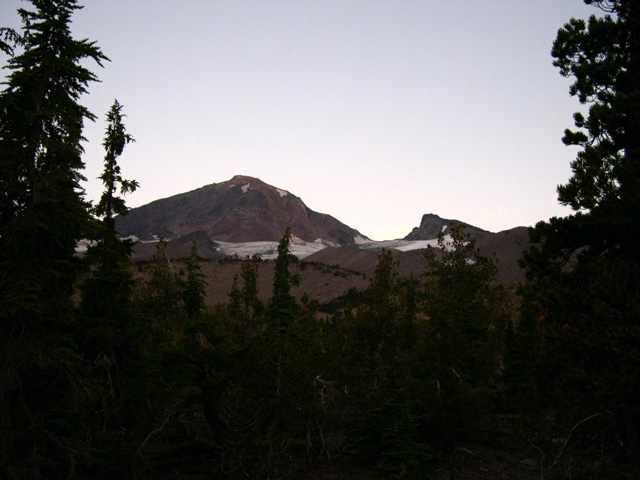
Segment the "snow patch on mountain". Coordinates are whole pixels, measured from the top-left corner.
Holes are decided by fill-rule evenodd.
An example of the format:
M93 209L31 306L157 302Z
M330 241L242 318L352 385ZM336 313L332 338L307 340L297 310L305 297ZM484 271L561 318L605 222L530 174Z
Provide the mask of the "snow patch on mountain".
M289 192L282 190L278 188L276 188L277 192L279 193L280 197L284 197L284 196L288 195Z
M357 245L365 245L370 244L373 242L372 241L359 235L355 237L354 238L354 243Z
M242 186L241 189L243 194L246 193L249 189L251 184L250 183L246 183L248 184Z
M265 260L272 260L277 258L277 252L278 242L272 241L267 241L236 243L216 241L218 251L222 254L228 256L235 256L239 258L255 255ZM365 239L361 237L357 237L353 240L359 248L375 250L388 249L395 249L404 252L431 247L438 248L438 239L409 241L405 240L373 241ZM300 259L302 259L327 247L340 247L336 244L319 238L312 242L307 242L299 238L294 236L291 243L290 248L291 253ZM451 245L451 238L448 234L445 238L445 245Z
M437 239L422 240L411 240L395 239L397 240L377 241L357 244L360 248L377 250L384 249L394 249L405 252L413 250L424 249L430 247L439 248L438 241ZM445 247L450 247L453 243L450 235L445 235L444 242Z
M326 240L319 238L318 238L312 243L322 244L325 246L337 248L341 246L337 243Z
M264 260L273 260L277 258L278 254L277 250L279 242L267 241L236 243L216 241L218 251L224 255L229 256L235 256L239 258L244 258L255 255ZM300 238L294 237L290 246L290 253L301 259L302 259L327 247L329 242L325 242L320 239L313 242L306 242Z

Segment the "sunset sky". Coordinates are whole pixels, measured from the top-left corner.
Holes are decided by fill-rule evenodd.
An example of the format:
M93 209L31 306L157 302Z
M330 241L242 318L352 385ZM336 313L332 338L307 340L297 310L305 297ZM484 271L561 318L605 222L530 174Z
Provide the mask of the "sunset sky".
M466 222L494 232L570 213L556 201L556 186L569 178L576 150L562 145L563 130L572 126L572 113L582 107L568 92L570 80L562 77L552 65L550 49L558 29L572 17L583 17L600 12L578 0L308 0L101 0L84 0L85 8L74 16L73 30L76 37L94 39L111 60L104 68L88 64L103 82L91 85L89 94L81 100L100 120L86 126L87 197L95 200L100 196L105 114L116 97L124 106L127 128L137 142L127 148L120 162L124 177L139 180L141 189L126 199L131 208L242 174L256 177L301 197L310 209L331 215L375 240L405 237L426 212ZM15 9L31 7L22 0L0 0L0 26L21 26Z

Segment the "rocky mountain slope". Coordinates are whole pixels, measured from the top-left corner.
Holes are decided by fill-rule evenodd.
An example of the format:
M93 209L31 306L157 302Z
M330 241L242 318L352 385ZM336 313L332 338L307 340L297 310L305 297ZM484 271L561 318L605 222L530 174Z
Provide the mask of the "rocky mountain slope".
M205 259L203 270L208 282L207 304L211 306L227 301L234 275L240 274L241 263L232 259L244 259L248 255L258 254L263 259L275 259L277 244L287 226L292 226L295 238L291 250L310 267L303 270L301 264L294 268L302 280L291 292L298 297L307 294L310 299L323 303L354 289L365 289L374 274L381 248L390 250L398 264L400 278L423 278L426 271L423 248L437 245L437 236L441 231L446 235L453 223L463 223L468 233L477 239L477 246L485 256L495 256L498 261L498 280L507 290L514 309L518 301L514 294L516 287L525 278L517 262L529 244L527 228L521 227L497 233L492 233L462 222L441 218L434 214L424 214L419 225L403 239L375 242L330 216L313 212L296 196L251 177L237 176L226 182L209 185L193 191L156 201L130 211L128 216L117 219L117 226L122 236L135 236L143 240L135 246L133 260L148 260L155 254L158 235L168 239L167 252L174 261L175 271L183 271L183 262L179 260L188 257L192 240L196 240L200 256ZM272 290L273 262L260 262L260 296L265 302Z
M328 247L306 257L302 261L291 267L291 273L299 276L301 282L292 289L292 294L300 299L303 294L307 294L309 299L323 303L346 293L353 288L360 291L368 286L377 266L380 250L369 248L364 249L353 246ZM211 307L219 303L226 303L234 276L241 274L241 261L216 255L201 235L192 235L168 243L168 254L173 259L184 258L188 256L191 237L199 242L199 254L211 260L202 262L202 271L207 277L207 305ZM518 267L518 261L524 249L529 245L527 231L523 226L514 229L490 235L478 241L478 247L484 256L495 256L498 262L498 282L505 287L508 294L508 301L516 307L519 301L514 294L517 286L524 278L524 272ZM398 264L399 278L406 278L412 275L420 281L427 271L423 250L419 249L404 252L396 249L391 249L394 259ZM259 263L259 297L265 302L272 293L272 287L274 262L265 261ZM150 258L154 252L156 243L147 243L136 246L146 249L146 258ZM173 260L174 271L184 273L184 262L180 260Z
M331 216L311 211L301 199L286 191L267 184L257 178L238 175L228 181L209 185L195 190L156 201L130 211L129 215L117 218L117 228L122 236L135 236L142 241L135 246L134 260L146 260L153 256L156 244L154 240L161 236L169 240L167 251L172 258L188 257L191 240L197 240L200 257L211 259L229 257L244 258L249 255L258 254L264 259L274 258L277 244L286 228L291 225L294 236L293 253L310 262L337 266L370 277L376 268L379 249L390 249L399 263L401 276L412 274L418 278L424 272L423 255L420 249L436 245L439 232L447 233L453 224L464 224L467 233L477 239L479 249L486 256L496 255L499 262L499 280L506 285L512 285L524 279L517 262L528 245L528 236L525 226L497 233L493 233L456 220L445 219L431 213L423 215L420 224L402 239L375 242Z
M523 252L529 245L527 227L516 227L516 228L496 233L485 232L485 235L477 240L477 246L481 253L489 258L494 256L498 262L498 281L508 287L524 280L524 273L517 263ZM367 248L346 247L340 248L325 248L305 258L306 261L338 266L345 269L359 272L371 277L375 271L379 249ZM390 249L399 265L399 275L406 278L412 273L417 279L425 272L424 255L422 249L412 249L404 251L391 247ZM428 243L435 245L435 241ZM388 242L379 242L388 245Z
M160 236L170 240L198 232L203 232L215 242L232 242L279 241L287 227L292 227L293 234L306 242L320 242L327 245L352 245L361 239L368 241L363 235L329 215L315 212L307 207L300 198L287 191L269 185L256 178L238 175L225 182L205 186L195 190L156 201L130 211L128 215L117 219L117 228L122 236L134 236L141 240L153 240Z
M465 226L465 230L472 238L482 239L492 234L490 232L457 220L444 219L434 214L431 213L423 215L419 226L415 228L403 239L409 241L436 239L441 231L448 231L452 224L461 224Z

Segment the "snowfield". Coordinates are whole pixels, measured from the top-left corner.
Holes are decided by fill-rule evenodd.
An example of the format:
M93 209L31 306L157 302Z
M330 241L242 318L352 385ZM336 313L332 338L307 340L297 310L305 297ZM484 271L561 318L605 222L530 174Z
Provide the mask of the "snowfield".
M358 243L356 242L359 248L368 249L395 249L403 252L431 247L438 248L438 239L420 240L407 240L397 239L395 240L377 241ZM450 235L445 235L445 246L450 247L452 243Z
M277 255L277 250L278 242L251 242L241 243L221 242L217 241L218 251L225 255L243 258L254 255L266 260L276 259ZM359 248L376 250L387 249L395 249L403 252L431 247L438 247L437 239L409 241L405 240L373 241L369 240L359 236L354 238L354 242ZM297 257L302 259L327 247L338 247L340 246L332 242L321 239L317 239L313 242L307 242L297 237L293 237L291 247L291 253ZM451 239L450 235L445 235L445 243L447 246L451 245Z
M238 243L216 241L213 237L212 239L216 243L218 251L223 255L244 258L256 255L265 260L272 260L277 258L278 241L262 241ZM383 241L372 241L357 235L354 239L354 243L359 248L372 250L395 249L404 252L431 247L438 248L437 239L409 241L400 239ZM294 236L291 245L291 253L300 259L305 258L327 247L340 247L336 243L319 238L310 243ZM76 252L85 253L90 242L86 240L81 240L76 247ZM450 235L445 235L445 244L448 248L452 244ZM155 240L140 241L140 243L157 243L160 239L154 235ZM131 235L128 239L139 241L137 237Z
M224 255L235 256L242 258L255 255L265 260L272 260L277 258L277 252L278 242L268 242L270 241L240 243L222 242L216 241L218 246L217 250ZM327 245L318 241L309 243L294 237L290 247L291 253L297 257L302 259L310 255L327 247Z

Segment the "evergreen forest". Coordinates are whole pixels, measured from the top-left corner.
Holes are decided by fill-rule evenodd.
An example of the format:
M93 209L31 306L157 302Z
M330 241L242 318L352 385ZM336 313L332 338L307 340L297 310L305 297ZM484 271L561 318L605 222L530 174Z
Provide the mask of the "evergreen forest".
M29 0L19 11L23 30L0 28L0 48L6 59L5 79L0 96L0 477L8 479L408 479L448 478L640 479L640 2L633 0L584 0L599 12L587 20L570 19L559 31L550 54L560 74L573 80L569 93L584 106L562 140L578 149L569 182L558 187L558 201L573 208L572 215L541 222L530 229L532 245L520 261L527 277L519 292L521 308L514 315L496 278L497 262L480 254L474 241L460 225L452 229L450 243L440 234L439 247L426 249L424 275L400 279L391 251L382 250L368 288L343 295L329 306L290 294L302 267L290 250L292 231L283 232L274 266L273 290L266 303L258 298L258 258L245 258L224 303L208 308L204 301L209 288L195 242L179 274L161 239L152 261L137 266L130 260L134 243L119 238L114 219L128 212L124 196L140 187L137 181L126 179L117 160L134 139L125 126L125 107L116 100L105 116L103 194L96 204L86 201L83 189L83 125L97 117L80 103L98 77L90 70L109 62L96 41L74 39L70 28L77 0ZM92 241L82 256L75 249L83 238ZM494 465L476 467L489 451Z

